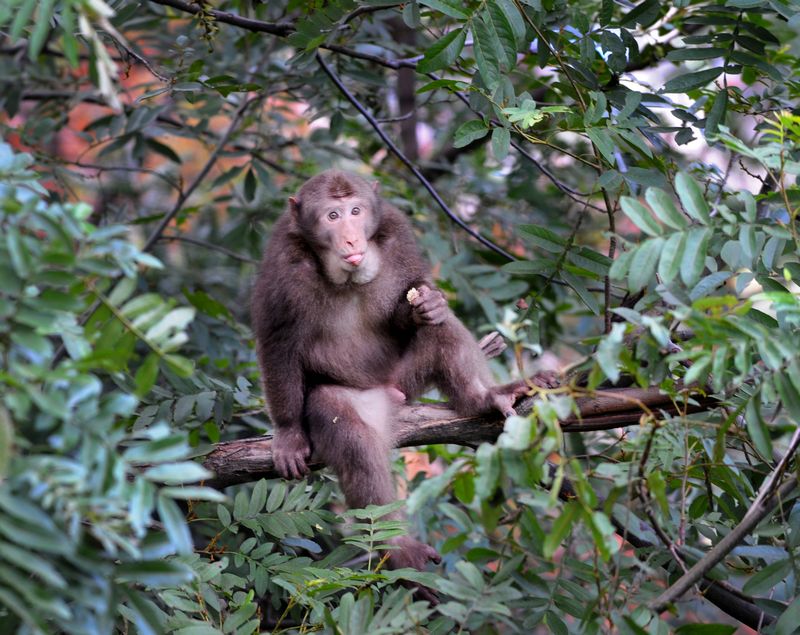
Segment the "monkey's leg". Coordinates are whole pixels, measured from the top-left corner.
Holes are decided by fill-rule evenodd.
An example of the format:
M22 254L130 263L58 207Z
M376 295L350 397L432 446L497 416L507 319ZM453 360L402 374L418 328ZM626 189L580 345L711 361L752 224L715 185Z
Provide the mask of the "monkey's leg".
M449 397L452 407L461 414L470 415L496 410L505 415L514 414L513 405L517 398L527 393L528 388L523 380L506 386L496 386L491 376L483 350L468 331L454 316L439 325L420 326L397 368L395 384L411 398L416 397L433 383Z
M306 412L314 456L323 461L335 471L349 507L364 507L370 504L381 505L388 504L397 498L392 476L390 460L391 438L390 419L398 400L397 390L391 387L360 390L330 385L316 387L307 397ZM398 547L390 552L390 565L394 568L411 567L423 570L428 560L441 561L438 553L431 547L408 536L401 536L390 541ZM403 519L403 513L397 512L390 517ZM434 597L429 595L425 598L433 601Z
M349 507L359 508L372 504L381 505L390 503L396 498L389 457L390 448L389 421L392 404L388 392L383 389L359 390L333 385L324 385L316 388L308 395L306 403L306 415L314 456L323 461L335 471Z

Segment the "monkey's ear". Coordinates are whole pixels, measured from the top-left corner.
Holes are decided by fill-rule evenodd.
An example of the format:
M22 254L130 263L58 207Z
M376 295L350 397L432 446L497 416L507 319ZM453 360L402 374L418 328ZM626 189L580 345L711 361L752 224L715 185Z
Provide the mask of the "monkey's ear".
M378 181L376 180L377 181L373 181L372 186L373 191L377 194L379 193L380 185Z
M288 197L288 203L290 212L296 217L299 213L299 205L295 197Z

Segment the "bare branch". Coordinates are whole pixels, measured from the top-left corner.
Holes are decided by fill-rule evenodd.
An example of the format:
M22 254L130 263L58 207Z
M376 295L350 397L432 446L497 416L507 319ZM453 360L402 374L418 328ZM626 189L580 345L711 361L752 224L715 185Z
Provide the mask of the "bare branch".
M414 175L422 184L449 218L470 235L475 238L485 246L511 261L516 260L514 256L472 228L453 212L430 183L420 171L404 154L382 129L376 120L347 88L336 74L324 60L318 51L316 58L321 68L346 98L367 120L387 147Z
M258 264L258 260L237 253L220 245L213 244L202 240L187 236L170 234L164 234L158 239L161 241L178 241L196 245L204 248L222 253L229 257L248 264Z
M202 183L208 173L211 169L235 130L248 107L262 97L255 97L242 102L233 117L228 128L219 141L208 160L189 186L177 199L173 207L162 219L159 224L147 240L142 248L143 251L149 251L159 240L165 229L182 208L185 203L198 186Z
M213 17L216 21L233 25L250 31L266 33L283 37L287 36L295 31L294 24L286 22L272 23L248 18L231 13L210 8L205 8L199 3L190 3L179 0L149 0L154 3L174 8L184 12L196 15L204 13Z
M729 554L745 536L749 535L761 521L769 515L798 485L798 480L795 475L779 486L778 483L788 464L800 445L800 428L794 433L787 452L765 481L750 508L739 523L702 558L674 583L648 605L656 612L660 612L680 597Z

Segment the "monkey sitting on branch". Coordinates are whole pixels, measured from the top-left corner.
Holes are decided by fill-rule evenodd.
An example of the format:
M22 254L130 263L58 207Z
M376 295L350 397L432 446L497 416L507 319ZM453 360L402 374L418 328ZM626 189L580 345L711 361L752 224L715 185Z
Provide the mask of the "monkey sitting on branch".
M357 175L330 169L309 179L288 202L288 209L276 223L265 251L251 299L252 320L268 410L275 428L272 446L274 465L283 478L301 478L309 472L308 460L323 461L335 471L349 507L384 505L397 499L389 460L393 441L393 416L400 405L436 385L460 414L469 416L494 411L511 416L515 401L529 390L524 380L500 387L493 382L482 349L450 309L443 294L434 287L428 264L419 253L408 218L378 195L377 188ZM431 547L408 536L395 538L388 562L395 568L408 567L423 569L428 560L440 561L438 553Z

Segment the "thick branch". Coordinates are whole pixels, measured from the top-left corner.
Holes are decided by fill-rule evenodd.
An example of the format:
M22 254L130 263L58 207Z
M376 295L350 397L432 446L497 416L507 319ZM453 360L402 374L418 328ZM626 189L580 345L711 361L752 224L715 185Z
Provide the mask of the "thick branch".
M498 415L463 417L444 406L417 404L401 408L396 420L394 447L398 448L432 444L456 444L470 446L495 441L503 430L504 420ZM565 432L583 432L613 429L637 424L642 414L639 404L673 414L677 411L671 399L656 388L646 389L629 388L604 391L597 396L576 399L580 415L564 420L561 425ZM270 437L255 437L221 443L205 458L204 465L215 473L215 478L206 484L218 488L259 479L277 477L272 460ZM534 399L528 398L518 403L516 409L522 416L530 413ZM713 400L705 399L688 410L692 412L708 409ZM313 464L312 469L322 469L323 464Z

